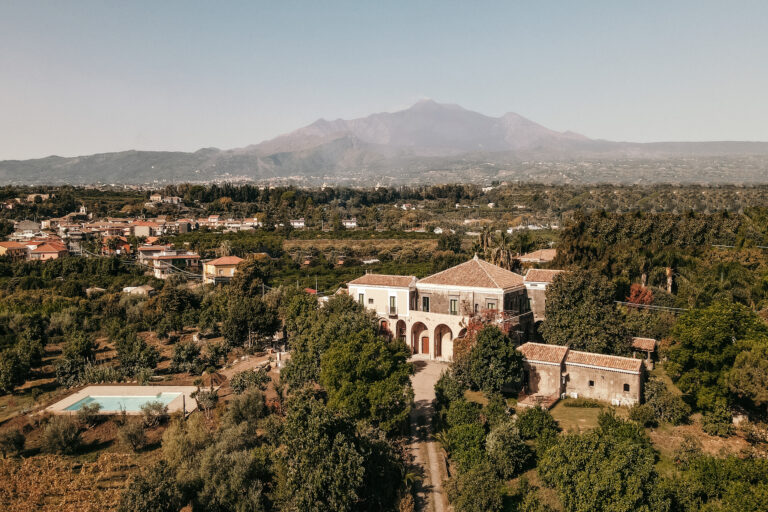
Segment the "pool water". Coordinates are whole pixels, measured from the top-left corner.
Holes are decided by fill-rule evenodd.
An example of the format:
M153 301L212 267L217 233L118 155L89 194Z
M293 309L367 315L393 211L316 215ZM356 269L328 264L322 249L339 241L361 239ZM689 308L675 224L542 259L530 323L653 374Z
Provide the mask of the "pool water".
M101 407L101 411L116 411L137 412L141 410L141 406L147 403L158 401L167 405L182 394L178 392L163 392L153 396L88 396L69 406L64 410L71 411L76 411L87 404L98 403Z

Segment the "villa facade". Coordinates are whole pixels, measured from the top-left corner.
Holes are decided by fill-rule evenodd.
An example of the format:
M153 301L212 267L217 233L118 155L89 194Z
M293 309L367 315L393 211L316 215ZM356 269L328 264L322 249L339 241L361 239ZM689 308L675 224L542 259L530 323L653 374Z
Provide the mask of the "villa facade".
M453 357L453 341L466 335L466 328L471 318L476 315L490 317L521 339L531 334L533 318L526 292L523 276L476 258L420 280L413 276L366 274L348 283L348 293L365 307L376 312L382 331L407 343L415 356L436 360L451 361Z

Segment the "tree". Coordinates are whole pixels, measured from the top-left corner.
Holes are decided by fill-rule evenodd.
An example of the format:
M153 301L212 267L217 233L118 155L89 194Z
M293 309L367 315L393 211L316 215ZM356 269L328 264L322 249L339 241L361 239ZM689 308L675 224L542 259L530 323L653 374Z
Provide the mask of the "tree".
M499 392L507 385L517 389L521 385L523 376L523 357L515 348L514 344L498 327L487 325L480 330L466 360L466 373L472 387L488 392Z
M268 375L267 368L261 368L258 370L245 370L234 374L230 381L230 385L234 393L239 395L250 389L259 389L263 391L266 390L268 385L271 381L271 377Z
M144 473L134 476L129 483L121 498L118 510L120 512L176 512L184 506L183 496L175 480L175 475L173 470L166 462L161 460L153 465Z
M548 344L567 345L574 349L607 354L627 354L629 350L629 336L614 303L614 293L613 286L606 278L594 271L581 271L562 273L555 277L546 292L546 318L542 326L541 333Z
M260 339L273 336L279 327L279 320L276 310L268 305L260 297L250 297L239 294L230 294L222 325L222 333L230 344L236 346L241 346L247 343L250 348L255 338Z
M487 463L483 463L465 472L460 472L454 475L446 484L446 493L453 507L456 512L499 512L503 509L502 488L502 483L493 468Z
M556 489L564 510L571 512L603 511L620 512L649 512L656 509L653 495L658 477L655 471L655 453L642 427L606 414L601 414L598 429L582 434L570 434L560 437L555 444L545 451L539 463L539 473L543 481Z
M48 424L44 427L41 442L41 448L44 452L53 453L71 454L76 452L80 447L81 443L80 432L78 426L71 418L64 416L54 416L49 420Z
M560 430L558 423L552 416L549 411L537 406L525 409L517 415L516 421L516 425L522 438L527 440L540 438L544 436L556 435Z
M202 363L200 356L201 349L195 342L191 341L177 343L174 347L170 368L174 372L183 372L196 373L202 370Z
M450 251L454 253L460 253L462 248L461 249L462 240L460 235L453 233L442 233L438 239L437 251Z
M696 406L701 409L710 409L718 403L729 399L728 377L740 352L750 350L756 343L768 341L768 328L756 314L744 306L731 303L717 303L703 309L696 309L688 311L679 318L671 333L672 344L667 352L668 363L664 366L682 392L690 394L694 398ZM744 364L749 360L749 356L743 356L739 363Z
M160 357L159 351L155 347L150 345L143 339L132 329L125 329L120 331L115 343L119 361L121 365L129 374L134 375L141 369L154 369L158 364Z
M663 381L657 378L652 378L644 385L645 406L652 409L655 419L675 425L681 424L687 419L691 412L690 406L686 404L682 397L671 392Z
M727 380L731 391L740 398L749 401L754 408L765 408L768 403L768 343L754 343L754 347L737 355L734 361L733 367L728 374Z
M509 479L516 475L524 468L531 456L530 450L524 442L515 423L511 420L506 420L494 427L489 434L486 441L486 449L489 460L499 476L504 479Z
M11 429L0 432L0 453L2 453L3 458L6 458L8 454L18 455L23 451L26 440L24 434L19 430Z
M0 394L8 394L12 392L15 387L24 383L29 372L29 367L19 355L15 349L6 349L0 353Z
M411 365L407 362L410 353L403 342L388 342L375 335L369 329L361 333L338 339L321 357L320 382L328 393L328 408L341 410L357 419L367 419L386 432L391 433L404 426L410 410L410 405L413 395L410 384Z

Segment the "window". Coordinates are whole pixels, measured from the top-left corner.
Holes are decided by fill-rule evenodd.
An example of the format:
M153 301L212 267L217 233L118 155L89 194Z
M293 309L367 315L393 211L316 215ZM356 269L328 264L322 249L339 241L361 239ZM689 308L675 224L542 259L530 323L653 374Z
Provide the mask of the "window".
M487 301L486 305L486 309L493 310L497 309L496 308L496 302L494 301Z
M429 312L430 310L430 298L428 297L422 297L422 311L425 312Z
M474 312L477 313L478 313L479 309L479 304L475 303L474 306Z
M374 305L374 300L373 298L369 298L368 300L368 304L372 305L373 303Z
M364 294L362 293L361 292L358 296L358 301L362 306L364 303Z
M389 298L389 302L390 314L392 315L397 314L396 300L396 296L390 296Z
M593 380L589 380L589 387L594 387L594 382Z
M624 392L629 392L630 390L630 385L628 384L624 384L623 387Z
M449 302L449 313L452 315L457 315L458 313L458 299L450 299Z

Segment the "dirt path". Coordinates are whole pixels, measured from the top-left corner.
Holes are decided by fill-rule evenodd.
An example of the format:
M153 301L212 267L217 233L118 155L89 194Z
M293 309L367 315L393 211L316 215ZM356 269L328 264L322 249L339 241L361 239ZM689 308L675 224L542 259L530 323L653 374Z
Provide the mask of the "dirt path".
M443 492L442 482L446 477L445 464L441 448L432 435L431 421L434 410L433 402L435 398L434 385L448 364L432 361L414 360L415 372L412 378L412 383L414 391L414 406L411 413L411 436L410 449L414 459L414 463L419 465L421 469L420 475L422 480L417 489L417 509L424 512L446 512L451 509Z

